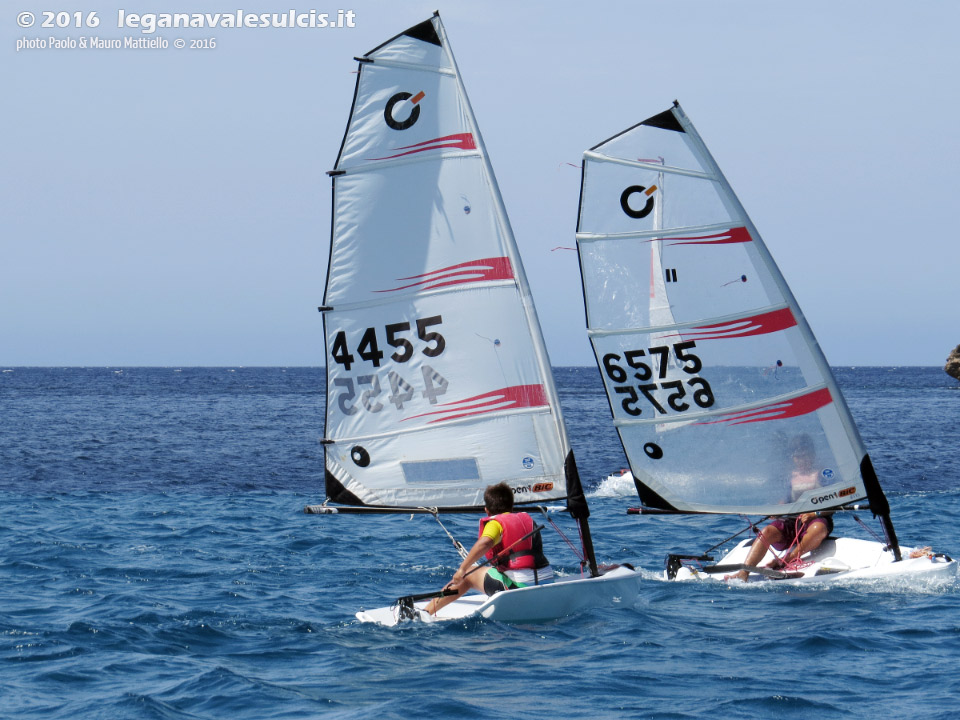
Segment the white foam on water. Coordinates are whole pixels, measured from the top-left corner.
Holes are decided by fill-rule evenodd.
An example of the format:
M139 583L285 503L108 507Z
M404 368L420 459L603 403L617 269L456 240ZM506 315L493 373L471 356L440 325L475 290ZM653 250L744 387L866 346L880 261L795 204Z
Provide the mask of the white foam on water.
M588 498L593 497L636 497L636 491L632 473L628 470L624 470L619 473L613 474L604 479L600 484L593 492L588 494Z

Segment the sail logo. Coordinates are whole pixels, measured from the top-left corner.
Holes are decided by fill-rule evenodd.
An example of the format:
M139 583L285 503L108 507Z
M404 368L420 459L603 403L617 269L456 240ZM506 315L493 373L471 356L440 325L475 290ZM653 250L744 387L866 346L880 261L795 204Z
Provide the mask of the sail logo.
M652 194L657 190L657 186L653 184L650 188L640 185L635 185L627 188L623 191L620 197L620 205L625 214L634 219L641 219L649 215L654 208L655 202ZM648 198L643 207L637 210L630 206L630 200L633 195L640 193L644 195Z
M388 160L426 151L451 149L460 150L476 150L476 144L472 133L459 133L392 149L402 151L392 155L374 158L368 158L368 160Z
M798 417L816 411L832 402L832 397L828 389L824 388L787 400L753 408L747 410L725 413L722 419L697 423L697 425L709 425L721 423L736 425L792 418Z
M827 501L842 498L856 493L856 487L850 487L839 491L811 498L810 502L815 505L821 504Z
M829 494L811 498L811 504L815 505L823 503L829 500L836 499L838 498L838 493L834 492Z
M796 326L796 320L789 307L731 321L701 326L692 327L683 332L683 337L691 340L698 341L748 337L781 331Z
M408 92L398 92L388 100L384 110L384 118L386 123L391 129L401 131L412 127L419 119L421 110L419 103L425 96L425 92L421 91L414 95ZM399 121L395 116L397 106L402 104L402 110L409 108L407 118Z
M522 465L525 469L529 470L534 467L534 458L527 456L522 459Z
M554 488L554 484L551 482L545 482L543 483L538 483L531 486L520 486L512 488L514 495L533 493L551 492Z
M467 417L525 409L549 407L545 389L542 385L519 385L501 389L457 401L440 404L442 409L412 416L403 421L435 416L428 424L453 420Z
M736 227L724 232L701 236L679 237L664 238L664 242L671 246L678 245L713 245L746 243L753 241L745 227Z
M719 245L748 243L753 241L746 227L736 227L722 232L696 236L667 236L651 238L643 241L648 243L659 242L669 246L696 245ZM633 217L642 217L649 213L646 206L639 211L628 210L628 207L624 205L625 199L629 197L627 193L636 190L643 190L642 186L636 186L627 189L621 197L621 206L627 214ZM746 274L726 285L736 282L747 282ZM653 207L653 197L647 202L651 211ZM652 186L651 190L656 190L656 186ZM630 212L643 213L634 215Z
M414 282L390 289L372 291L377 293L394 292L415 287L419 289L428 290L460 284L489 281L506 280L514 279L513 271L508 257L487 258L470 261L412 276L397 278L398 281L414 280Z

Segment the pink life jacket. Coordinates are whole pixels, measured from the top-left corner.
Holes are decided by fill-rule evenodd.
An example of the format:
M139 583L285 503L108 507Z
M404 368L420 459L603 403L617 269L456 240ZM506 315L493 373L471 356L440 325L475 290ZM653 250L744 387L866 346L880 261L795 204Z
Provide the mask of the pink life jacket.
M486 523L492 520L496 520L504 530L500 540L486 555L489 560L516 542L510 550L509 555L502 558L495 564L498 570L534 569L536 566L533 554L533 535L517 543L518 540L532 531L534 527L533 519L526 512L506 513L480 519L479 536L482 536Z

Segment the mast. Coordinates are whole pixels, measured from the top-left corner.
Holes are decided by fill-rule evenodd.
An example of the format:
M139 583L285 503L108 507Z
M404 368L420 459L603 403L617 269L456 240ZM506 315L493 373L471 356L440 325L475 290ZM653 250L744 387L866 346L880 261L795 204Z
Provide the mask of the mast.
M437 27L443 46L447 49L466 112L467 122L475 138L490 185L499 226L506 240L505 244L510 262L514 269L523 307L534 343L537 360L545 389L556 419L556 425L565 454L564 468L568 490L567 507L578 523L583 540L583 545L592 577L599 574L588 523L589 511L565 425L546 346L537 314L511 225L507 216L500 189L459 70L438 11L433 14L438 20Z

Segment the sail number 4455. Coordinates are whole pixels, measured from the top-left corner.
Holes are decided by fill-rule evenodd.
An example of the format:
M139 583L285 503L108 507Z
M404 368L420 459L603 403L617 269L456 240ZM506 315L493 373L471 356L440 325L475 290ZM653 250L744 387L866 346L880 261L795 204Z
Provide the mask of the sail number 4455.
M624 396L620 405L626 413L632 416L642 416L641 394L659 414L668 414L668 410L655 393L659 391L669 391L664 403L674 412L684 412L692 407L687 401L688 389L692 395L693 403L702 408L710 408L715 402L709 383L697 375L703 366L699 357L690 351L696 346L694 341L686 341L667 346L658 346L642 349L624 351L622 356L616 353L608 353L602 357L603 368L608 378L614 383L613 391ZM677 359L680 371L696 377L667 380L669 367L672 361L671 355ZM626 384L632 379L640 380L635 384Z
M411 326L408 321L385 325L386 340L389 345L398 349L389 357L400 364L408 361L414 356L414 346L405 334L411 332ZM429 328L442 324L442 315L416 319L417 337L428 345L420 351L427 357L436 357L443 353L446 344L443 335ZM375 368L380 366L385 354L379 346L376 328L369 327L364 330L356 351L361 360L371 362ZM356 358L349 350L345 331L340 330L335 336L331 349L331 355L335 362L343 366L345 371L349 371Z
M333 385L338 388L337 403L343 415L354 415L360 408L354 403L360 390L360 404L367 412L378 413L385 407L379 399L384 389L381 385L381 375L369 373L355 377L340 377L333 379ZM354 348L356 355L351 352L346 332L341 330L336 333L331 348L331 357L347 373L358 359L371 363L374 368L379 368L386 354L380 347L376 327L368 327L363 330L358 343ZM418 349L425 357L434 358L442 354L446 347L445 337L435 328L442 324L442 315L415 319L416 336L424 345ZM414 357L415 351L411 323L406 321L385 325L386 343L396 349L389 357L397 363L406 363ZM384 399L394 404L397 410L403 410L405 402L415 399L415 388L395 371L391 370L386 373L391 393ZM437 404L437 398L447 392L448 381L428 364L420 368L423 381L423 390L419 394L431 404Z

